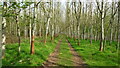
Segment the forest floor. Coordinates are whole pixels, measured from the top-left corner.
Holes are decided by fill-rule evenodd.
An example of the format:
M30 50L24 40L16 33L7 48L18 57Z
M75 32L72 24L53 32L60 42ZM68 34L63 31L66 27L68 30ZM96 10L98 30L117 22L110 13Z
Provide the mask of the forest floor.
M8 43L6 46L6 50L5 57L6 58L2 59L2 65L5 66L41 66L45 68L52 68L57 66L57 68L59 67L62 68L84 68L88 67L95 68L99 68L101 66L117 66L119 65L118 60L119 56L118 58L118 52L116 52L116 42L113 41L111 45L109 45L109 41L106 42L105 51L101 52L99 50L99 41L92 41L92 44L90 44L90 40L80 40L80 45L77 45L77 40L75 40L71 38L66 38L65 36L60 37L62 36L56 38L52 41L51 42L51 37L48 37L47 42L45 45L43 41L45 39L43 38L36 38L35 41L35 53L34 55L30 55L30 50L29 39L23 39L21 45L21 52L19 56L18 55L18 43Z

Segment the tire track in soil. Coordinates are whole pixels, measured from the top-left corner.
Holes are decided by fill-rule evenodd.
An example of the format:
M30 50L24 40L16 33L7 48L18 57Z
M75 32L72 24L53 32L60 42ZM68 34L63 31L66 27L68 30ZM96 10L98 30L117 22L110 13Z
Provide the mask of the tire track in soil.
M57 62L59 58L58 57L60 48L61 40L60 40L57 45L53 53L50 54L47 60L43 63L43 67L46 68L53 68L54 66L58 66Z
M73 65L73 67L76 68L87 68L87 64L83 61L79 55L74 49L71 45L69 41L67 40L66 40L68 43L69 48L70 46L70 51L73 56L72 59L74 67Z

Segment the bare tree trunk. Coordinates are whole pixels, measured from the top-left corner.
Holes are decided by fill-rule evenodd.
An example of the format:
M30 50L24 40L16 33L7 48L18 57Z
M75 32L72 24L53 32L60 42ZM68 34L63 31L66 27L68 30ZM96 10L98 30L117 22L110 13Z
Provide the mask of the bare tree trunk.
M95 33L94 38L96 42L97 39L97 31L95 30L94 29Z
M18 16L16 16L16 21L17 27L17 31L18 43L18 51L20 55L20 28L19 23Z
M11 35L12 31L12 24L10 20L10 28L9 29L11 30L9 31Z
M92 34L93 26L91 24L90 35L90 44L92 44L92 36L93 32Z
M27 26L25 23L24 32L24 36L26 40L27 37ZM26 23L28 23L26 21L27 19L25 15L26 15L26 10L24 10L24 20L22 20Z
M100 49L98 50L103 51L104 47L103 49L104 45L104 23L105 13L104 15L105 12L104 7L103 3L104 4L103 0L102 1L101 3L100 1L101 5L101 9L100 6L99 2L97 2L97 6L100 13L101 26L101 36L100 45Z
M46 29L45 39L45 43L46 43L48 32L50 22L50 18L48 18Z
M6 38L5 33L6 23L6 19L7 18L3 17L2 26L2 58L4 58L5 54L5 48Z
M101 14L101 36L100 47L100 51L103 51L104 41L104 23L103 14ZM102 6L103 6L103 5L102 4Z
M5 48L6 44L5 46L6 40L6 34L5 36L6 32L5 34L6 28L6 18L7 17L3 16L2 21L2 58L6 57L5 56ZM7 7L7 2L3 2L3 9L6 9ZM4 15L7 11L3 11L2 15L3 14Z
M15 31L16 37L18 33L17 30L17 24L15 24Z
M54 40L54 24L52 24L52 40Z
M100 40L100 36L98 30L97 33L97 40Z
M32 32L31 41L31 45L30 54L34 54L35 53L34 50L34 42L35 34L36 24L35 20L36 22L36 16L35 11L36 13L36 2L34 2L34 8L33 15L33 19L32 23L33 21L32 26Z
M69 27L68 29L69 33L69 37L71 37L71 28Z
M29 29L29 33L30 41L30 46L31 44L32 35L31 37L32 34L32 30L31 21L30 19Z
M71 37L74 38L73 34L72 30L73 32L73 26L71 23ZM72 23L72 21L70 22Z
M110 22L110 27L111 25L110 32L110 45L112 43L113 37L113 28L114 16L113 14L114 10L113 12L114 2L112 2L112 10Z
M34 34L34 30L32 30L32 34L31 43L31 54L32 54L36 53L34 51L34 38L35 38Z
M80 45L80 23L81 19L80 21L81 17L81 13L82 5L80 1L79 2L79 9L78 22L78 28L77 26L78 34L78 45Z
M32 23L31 25L32 20L30 18L29 25L29 33L30 45L30 55L32 51L31 50L32 45L31 47L32 44ZM31 16L31 10L30 9L31 7L29 5L29 16Z
M111 24L110 33L110 45L112 43L113 37L113 29Z
M91 38L89 36L90 33L90 30L88 28L87 39Z
M54 36L55 32L54 29L56 20L55 19L55 14L54 16L55 12L54 7L55 9L53 0L52 1L52 14L53 12L52 17L53 15L52 19L52 23L53 21L52 26L52 39L50 40L54 40Z
M24 35L26 40L27 36L27 29L25 25L25 27L24 34L26 35Z
M79 24L78 22L77 27L77 33L78 45L80 45L80 39L79 41L80 37L80 31L79 27L80 29Z
M104 15L102 13L101 16L101 36L100 47L100 51L103 51L104 43L104 26L103 23L104 25L104 20L102 16Z
M86 37L85 31L86 33L86 26L84 26L83 31L83 38L85 41L85 35Z
M41 27L40 25L39 32L39 37L43 36L42 35Z
M74 8L75 16L77 21L75 22L77 22L75 30L76 29L75 31L77 32L76 38L77 36L77 42L78 40L77 44L80 45L80 23L81 11L81 5L82 7L80 0L78 5L79 6L77 11L76 8L77 10L76 3L76 2L73 3L75 10Z

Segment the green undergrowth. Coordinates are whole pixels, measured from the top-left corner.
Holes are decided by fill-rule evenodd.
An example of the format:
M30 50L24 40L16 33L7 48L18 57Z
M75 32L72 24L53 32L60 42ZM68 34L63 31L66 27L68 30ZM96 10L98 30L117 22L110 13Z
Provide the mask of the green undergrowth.
M67 41L64 39L62 39L62 41L60 45L60 50L59 57L59 61L58 62L61 67L62 68L62 67L65 68L63 67L68 68L65 66L70 66L68 67L73 66L72 63L73 65L72 60L72 54L70 52L70 47L68 45Z
M107 41L105 46L105 50L103 52L99 51L100 43L99 41L95 41L93 40L92 44L90 44L90 40L80 40L80 45L79 46L76 44L74 39L68 38L73 48L78 52L81 57L82 55L82 59L90 66L118 66L118 53L116 49L116 46L117 42L112 42L111 46L110 44L109 46L109 42Z
M35 47L34 45L35 50L35 54L31 55L30 54L30 47L29 40L25 39L27 40L22 40L23 42L21 44L21 51L19 56L18 53L18 43L11 44L7 44L6 46L5 57L6 58L2 59L2 65L5 66L41 66L44 61L46 61L47 57L48 59L49 54L53 52L55 47L56 47L56 46L58 42L59 38L57 38L53 41L52 42L48 39L47 41L48 41L45 45L43 41L40 41L44 39L39 38L35 38L35 45L34 43ZM49 38L51 37L47 37Z

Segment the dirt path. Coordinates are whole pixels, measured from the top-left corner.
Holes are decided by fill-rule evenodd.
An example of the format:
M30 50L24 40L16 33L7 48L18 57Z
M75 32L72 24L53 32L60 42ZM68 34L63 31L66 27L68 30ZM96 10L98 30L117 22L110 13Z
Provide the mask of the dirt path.
M49 68L55 66L57 66L57 64L59 52L61 41L59 41L53 53L52 52L46 62L43 63L44 68Z
M72 62L72 67L70 66L71 68L87 68L87 66L84 61L81 58L78 53L74 50L74 48L71 46L70 42L67 39L66 42L63 42L63 41L62 42L60 41L58 43L55 49L55 51L54 52L50 54L49 58L46 60L46 62L43 63L43 66L44 68L58 68L58 67L61 68L61 66L60 66L61 64L58 61L60 61L61 58L63 60L63 63L65 61L68 62L69 65L69 62ZM62 46L61 43L66 43L67 44L68 43L68 48L70 48L70 54L72 54L72 56L71 59L68 59L66 60L64 58L68 58L68 57L60 57L59 55L60 55L60 49L63 49L63 48L60 48L60 44ZM62 67L62 68L66 68L66 67ZM66 53L64 53L64 56ZM66 54L69 55L69 54ZM68 67L67 68L68 68Z
M73 56L72 59L74 68L86 68L87 66L84 61L83 61L79 55L74 49L71 45L69 41L67 40L66 40L68 43L69 48L70 46L70 52L71 52Z

